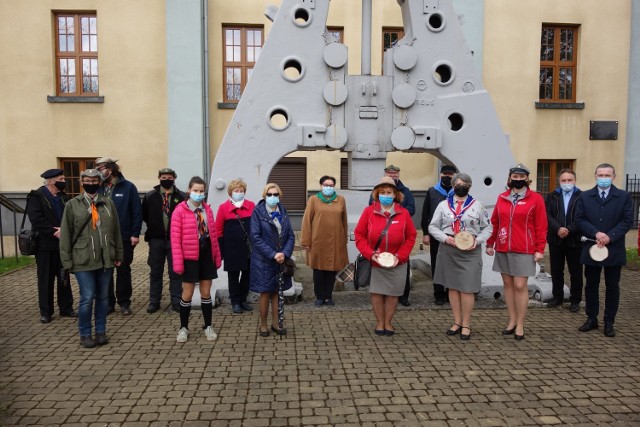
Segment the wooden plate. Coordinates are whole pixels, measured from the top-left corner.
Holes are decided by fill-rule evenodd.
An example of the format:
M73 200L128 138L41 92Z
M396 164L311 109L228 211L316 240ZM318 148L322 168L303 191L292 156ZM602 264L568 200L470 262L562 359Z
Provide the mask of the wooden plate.
M465 231L461 231L454 236L454 243L457 248L462 250L466 250L472 247L474 243L474 236L470 233Z
M599 247L596 245L594 245L589 248L589 253L591 257L594 261L600 262L605 260L608 256L608 250L606 246Z

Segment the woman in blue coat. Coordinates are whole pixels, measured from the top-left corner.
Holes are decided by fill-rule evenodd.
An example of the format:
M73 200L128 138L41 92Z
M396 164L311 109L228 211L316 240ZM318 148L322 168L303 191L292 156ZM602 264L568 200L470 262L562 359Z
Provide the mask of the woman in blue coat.
M250 224L250 237L253 248L250 265L250 290L260 294L259 305L260 322L259 335L263 337L269 336L269 328L267 324L267 318L270 301L272 308L272 321L270 329L282 335L286 335L286 328L280 330L276 327L277 323L278 289L278 277L285 259L291 257L294 247L295 237L286 211L280 203L281 190L277 184L269 183L264 188L262 194L263 200L259 201L253 211ZM292 285L291 277L284 277L284 290L289 289Z

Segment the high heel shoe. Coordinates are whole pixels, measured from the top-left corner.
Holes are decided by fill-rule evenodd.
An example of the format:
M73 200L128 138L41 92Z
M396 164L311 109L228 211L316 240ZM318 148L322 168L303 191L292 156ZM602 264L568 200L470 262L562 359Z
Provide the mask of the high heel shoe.
M446 332L446 335L451 336L453 336L457 334L461 331L462 328L460 324L454 323L452 326L452 327L457 326L458 328L454 330L454 329L449 328Z
M467 334L460 333L460 339L463 340L469 340L471 335L471 328L466 326L461 326L460 330L464 329L468 329L469 331L469 333Z
M520 335L514 332L514 339L519 341L524 340L524 327L523 329L523 333Z
M506 328L502 331L502 335L509 335L514 334L516 327L515 325L514 327L510 329Z

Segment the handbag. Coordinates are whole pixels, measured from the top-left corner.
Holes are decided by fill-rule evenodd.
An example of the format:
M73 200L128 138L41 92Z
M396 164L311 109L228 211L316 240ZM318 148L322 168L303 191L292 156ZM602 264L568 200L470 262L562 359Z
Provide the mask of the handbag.
M362 287L366 287L369 286L371 277L371 261L365 258L362 254L358 254L354 264L355 264L354 282L354 288L357 290ZM380 245L383 238L387 233L389 227L392 221L391 216L387 221L387 223L373 249L374 253Z
M248 234L245 229L241 219L239 215L235 212L234 212L244 234L245 246L246 244L248 258L251 258L252 252L252 247Z
M19 250L22 255L27 256L35 255L37 251L38 247L38 232L31 230L25 230L24 227L27 214L28 207L31 195L27 196L27 201L22 220L20 230L18 237L18 244Z

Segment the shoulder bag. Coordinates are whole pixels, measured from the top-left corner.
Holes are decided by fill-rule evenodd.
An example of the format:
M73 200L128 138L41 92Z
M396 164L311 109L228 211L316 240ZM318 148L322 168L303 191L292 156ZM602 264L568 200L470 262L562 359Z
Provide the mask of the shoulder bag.
M369 286L371 277L371 261L365 258L362 254L358 254L354 264L355 268L354 277L354 286L356 290L360 288ZM390 217L377 242L373 249L374 253L380 245L383 238L387 233L389 227L393 219Z
M18 244L19 250L22 255L27 256L35 255L37 251L38 247L38 232L31 229L25 231L24 227L31 195L27 195L27 201L22 220L20 230L18 237Z

